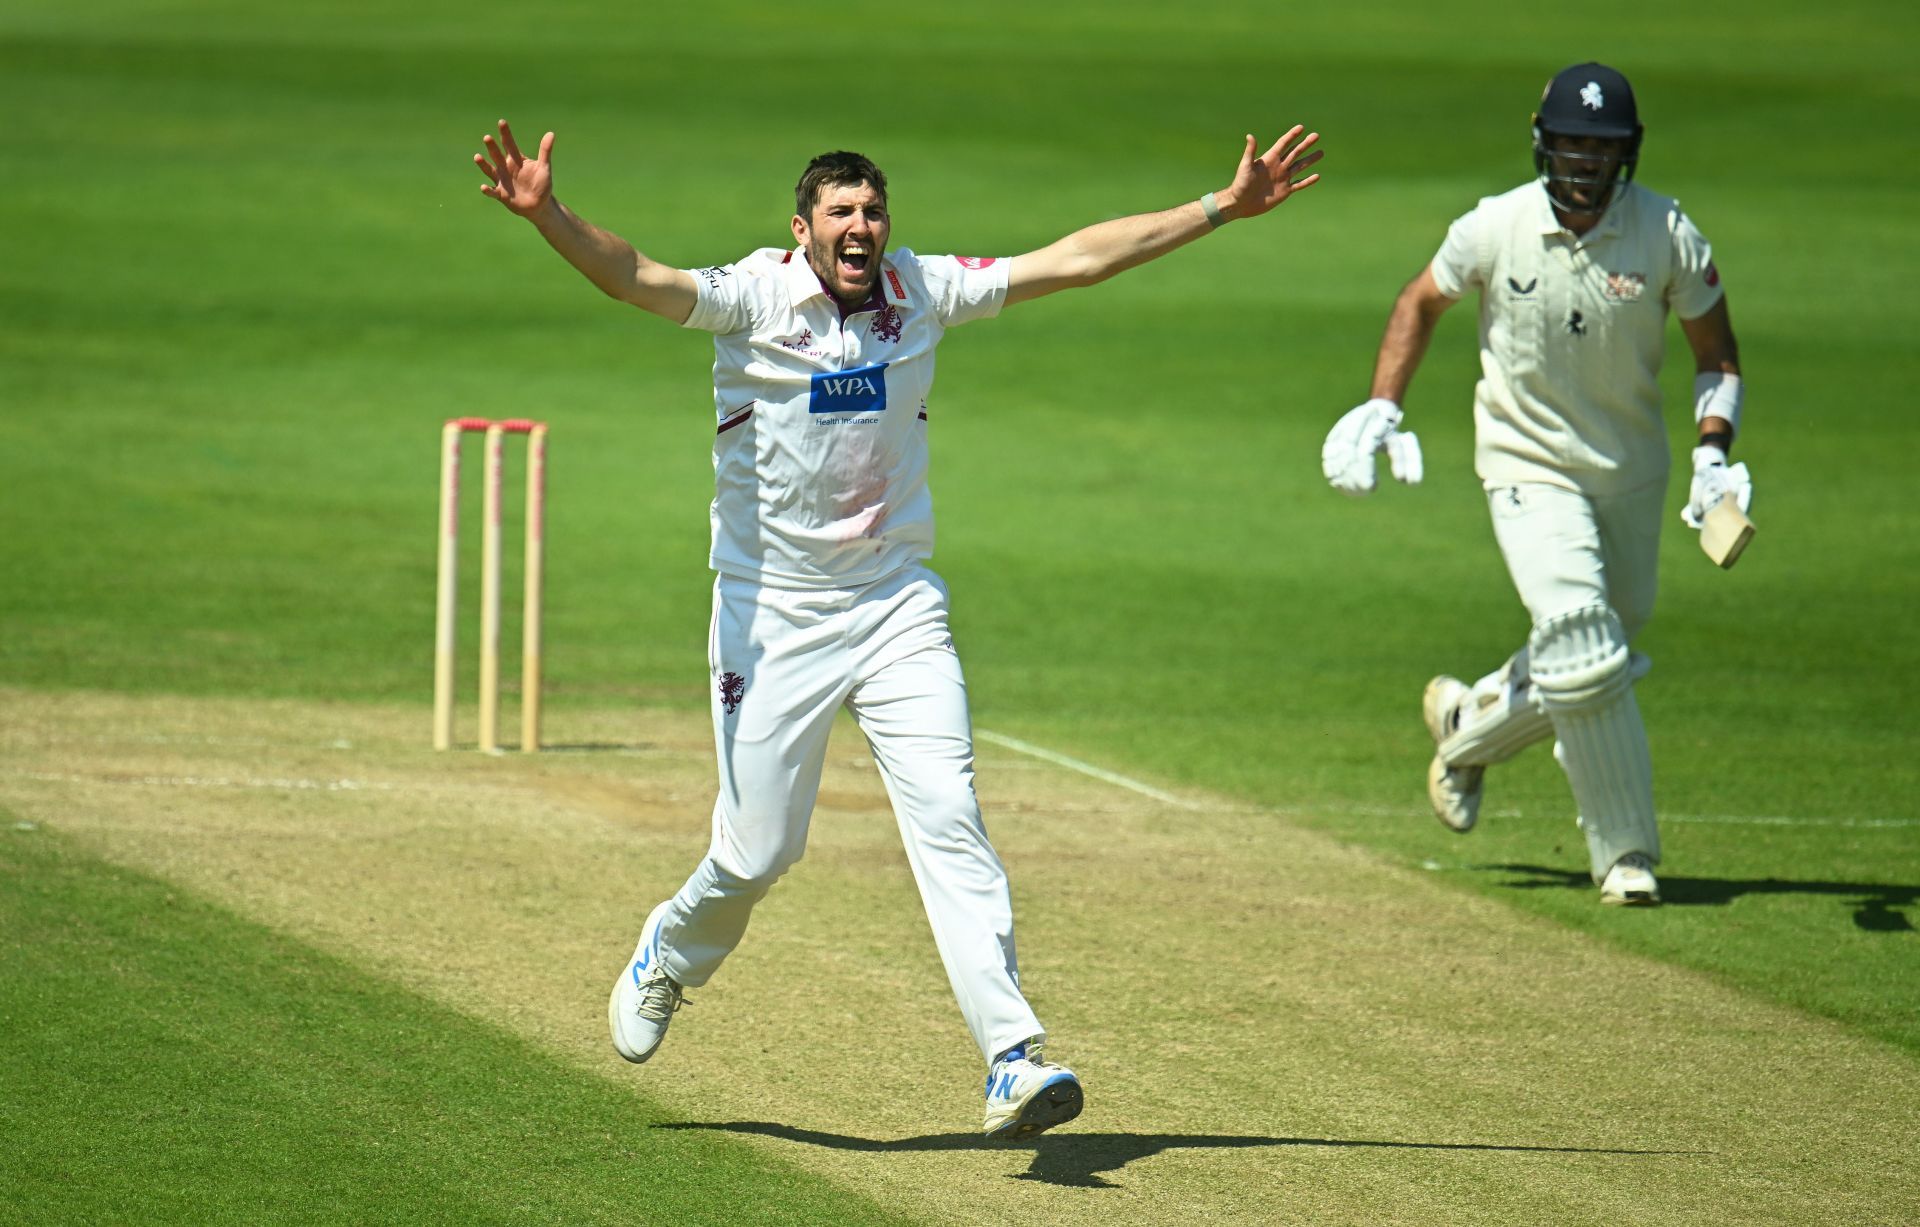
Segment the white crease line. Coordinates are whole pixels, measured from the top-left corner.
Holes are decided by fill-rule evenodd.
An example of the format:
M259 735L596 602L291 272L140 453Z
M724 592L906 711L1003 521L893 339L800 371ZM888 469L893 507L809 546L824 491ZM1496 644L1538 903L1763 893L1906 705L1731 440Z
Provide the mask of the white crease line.
M6 773L13 777L43 782L77 784L109 784L143 786L342 792L365 791L397 791L392 784L362 782L349 779L328 780L185 776L96 776L43 772L22 771Z
M1016 738L976 728L975 736L980 739L1069 769L1093 778L1137 793L1178 808L1192 810L1202 808L1198 803L1179 797L1138 781Z
M976 727L976 738L1046 761L1182 809L1193 810L1204 808L1203 804L1176 796L1133 779L1016 738ZM1873 829L1903 829L1920 827L1920 819L1882 819L1812 818L1808 817L1662 814L1660 821L1687 824L1746 825ZM1415 812L1413 808L1370 806L1328 806L1319 811L1365 817L1398 817ZM1300 807L1259 807L1229 806L1232 812L1266 813L1287 817L1307 817L1311 811ZM1491 817L1525 818L1521 813L1492 811Z
M6 775L35 782L289 791L354 792L421 791L391 784L335 779L175 776L99 776L11 770ZM1138 781L1022 740L983 729L974 730L977 738L1037 758L1184 810L1209 808ZM1909 829L1920 827L1920 819L1830 818L1807 817L1662 814L1659 820L1679 824L1742 825L1855 829ZM1396 818L1414 812L1410 807L1324 806L1318 812L1361 817ZM1221 812L1262 813L1285 817L1309 817L1314 811L1299 807L1228 806L1214 807ZM1489 811L1489 817L1526 820L1528 816L1516 811ZM425 790L440 793L462 791L456 787Z
M1700 815L1661 813L1657 817L1660 823L1871 829L1903 829L1920 827L1920 819L1834 818L1778 816ZM1414 814L1424 819L1428 811L1423 807L1344 806L1329 805L1313 811L1297 807L1272 808L1261 811L1289 817L1312 817L1315 813L1351 817L1397 819ZM1532 821L1545 817L1557 820L1561 816L1511 810L1483 809L1483 816L1501 820Z
M351 740L340 738L319 741L221 737L211 735L112 734L93 736L32 736L8 737L0 741L0 747L20 751L72 745L185 745L230 748L304 750L320 749L349 751L357 748Z
M1874 819L1808 818L1784 816L1659 815L1659 820L1665 822L1708 824L1896 829L1920 826L1920 819Z
M1660 823L1871 829L1904 829L1920 827L1920 819L1874 818L1841 818L1774 816L1704 815L1660 813L1657 817ZM1355 817L1396 819L1414 814L1424 819L1428 812L1425 807L1404 807L1327 805L1314 812L1298 807L1273 808L1267 811L1284 816L1311 816L1315 813ZM1485 809L1482 816L1503 820L1532 821L1544 818L1558 821L1562 816L1515 810Z

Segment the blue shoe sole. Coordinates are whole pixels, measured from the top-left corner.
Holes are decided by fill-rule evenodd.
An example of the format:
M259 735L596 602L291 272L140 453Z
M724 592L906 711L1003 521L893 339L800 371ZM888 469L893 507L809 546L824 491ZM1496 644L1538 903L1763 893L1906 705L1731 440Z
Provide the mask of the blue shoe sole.
M1084 1105L1083 1090L1078 1080L1070 1076L1063 1076L1045 1085L1030 1098L1016 1117L986 1136L991 1140L1009 1140L1027 1137L1072 1120L1080 1114Z

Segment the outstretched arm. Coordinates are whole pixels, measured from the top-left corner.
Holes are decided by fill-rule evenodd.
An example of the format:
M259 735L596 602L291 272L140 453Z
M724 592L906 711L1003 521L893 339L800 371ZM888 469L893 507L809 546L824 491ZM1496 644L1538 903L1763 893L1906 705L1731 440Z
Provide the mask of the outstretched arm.
M1321 159L1317 133L1302 135L1304 127L1296 125L1257 158L1255 138L1249 134L1232 184L1211 195L1219 219L1210 216L1200 201L1162 211L1125 217L1084 228L1034 252L1013 258L1005 304L1017 303L1062 290L1095 284L1124 270L1153 260L1232 220L1257 216L1273 209L1295 192L1316 184L1319 174L1300 174Z
M475 163L490 182L480 185L482 193L500 202L513 213L532 222L549 244L605 294L681 324L689 317L698 299L692 275L649 259L623 239L580 218L562 205L552 193L551 152L555 134L544 134L536 157L528 160L520 150L505 119L499 122L499 142L491 134L483 137L486 154L474 154Z

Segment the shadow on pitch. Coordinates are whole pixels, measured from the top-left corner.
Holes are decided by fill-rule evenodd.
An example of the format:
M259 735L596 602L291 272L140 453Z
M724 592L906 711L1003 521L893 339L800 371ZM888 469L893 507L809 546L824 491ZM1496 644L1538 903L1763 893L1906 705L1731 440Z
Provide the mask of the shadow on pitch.
M657 1124L655 1129L710 1130L770 1137L833 1149L877 1153L964 1151L1003 1152L1032 1151L1031 1166L1013 1178L1069 1187L1104 1188L1121 1187L1102 1177L1133 1162L1174 1149L1242 1149L1272 1147L1377 1148L1425 1150L1647 1156L1696 1154L1700 1152L1462 1143L1191 1134L1051 1133L1021 1141L989 1141L977 1133L942 1134L891 1140L878 1140L762 1122L678 1122Z
M1664 872L1658 875L1664 904L1682 906L1723 906L1744 895L1801 894L1835 897L1853 906L1852 921L1860 929L1878 932L1910 933L1916 931L1907 911L1920 901L1920 887L1878 884L1772 879L1739 880L1670 876ZM1526 876L1501 884L1513 889L1595 889L1587 873L1533 865L1508 863L1472 866L1475 870L1504 872Z

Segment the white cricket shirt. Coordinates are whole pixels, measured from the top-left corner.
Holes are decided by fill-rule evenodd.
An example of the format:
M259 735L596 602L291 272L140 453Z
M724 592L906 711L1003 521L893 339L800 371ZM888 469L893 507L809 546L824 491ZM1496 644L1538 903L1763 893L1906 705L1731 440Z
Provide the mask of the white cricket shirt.
M692 270L699 299L685 326L715 333L714 389L717 424L710 566L722 573L778 587L823 589L861 587L931 555L935 540L928 483L927 410L937 345L949 327L996 314L1006 299L1007 259L916 255L905 248L884 257L876 294L863 306L845 314L806 261L804 249L765 248L731 265Z
M1598 495L1623 493L1666 481L1669 459L1657 378L1664 354L1667 309L1688 320L1704 315L1723 295L1708 243L1672 199L1631 183L1622 186L1599 224L1578 238L1558 224L1545 189L1536 181L1481 202L1453 224L1430 268L1437 287L1452 299L1480 290L1479 336L1483 374L1475 394L1476 470L1488 487L1540 481Z

